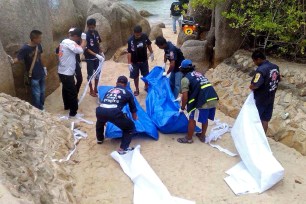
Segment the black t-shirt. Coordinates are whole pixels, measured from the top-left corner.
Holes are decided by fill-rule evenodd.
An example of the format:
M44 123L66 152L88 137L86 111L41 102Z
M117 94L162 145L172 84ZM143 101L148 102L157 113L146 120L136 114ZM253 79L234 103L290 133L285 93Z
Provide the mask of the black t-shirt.
M272 103L274 103L275 95L276 92L278 87L278 83L280 82L280 74L279 67L276 65L266 60L259 66L256 70L255 76L253 78L251 83L258 88L254 90L254 97L257 105L268 105Z
M142 34L142 36L138 39L136 39L134 35L129 38L128 43L128 52L131 53L131 59L132 63L144 62L148 60L147 51L147 46L151 45L152 43L146 34Z
M88 30L86 34L86 38L87 44L86 49L89 49L95 53L98 54L100 53L100 44L102 41L97 31L92 31L94 32L89 31ZM96 57L85 50L84 55L86 59L96 59Z
M17 58L19 61L23 61L25 64L26 70L29 71L35 54L36 46L33 47L27 44L26 44L22 46L22 47L19 51ZM43 53L42 46L40 45L38 45L38 51L36 61L33 68L32 75L32 79L42 79L45 75L45 74L41 60L41 54Z
M167 42L167 46L164 50L167 60L171 61L175 61L175 67L173 71L174 72L178 72L182 62L185 58L184 58L183 54L180 49L175 46L169 41Z
M137 112L137 109L135 103L134 98L131 92L124 88L120 86L118 86L109 90L105 95L102 101L103 104L113 105L117 105L117 108L121 110L122 110L125 105L129 103L129 107L132 114L133 113Z
M170 8L171 12L171 15L174 16L181 16L182 14L183 8L181 2L173 2Z

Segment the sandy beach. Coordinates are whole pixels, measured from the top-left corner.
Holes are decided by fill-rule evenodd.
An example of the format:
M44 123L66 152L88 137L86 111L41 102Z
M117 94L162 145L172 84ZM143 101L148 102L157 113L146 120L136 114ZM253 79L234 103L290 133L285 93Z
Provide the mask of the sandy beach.
M202 143L196 137L193 144L180 144L175 140L183 134L173 134L169 135L159 134L159 140L155 141L148 138L135 138L132 142L132 146L141 145L141 153L164 183L172 195L195 201L199 204L208 203L276 203L280 204L295 203L306 203L306 158L296 151L282 144L268 139L275 156L285 169L285 179L263 194L252 194L241 196L236 196L223 180L226 176L225 171L232 167L240 161L240 157L230 157L207 145ZM110 157L110 153L118 148L120 141L106 139L103 145L97 145L95 137L95 125L80 123L81 130L88 132L89 137L79 143L78 149L71 162L61 165L70 165L74 179L74 189L77 201L81 204L128 204L133 202L133 183L124 173L119 165ZM123 75L130 76L126 63L119 63L109 60L104 65L102 72L102 80L101 85L114 85L118 76ZM56 115L68 114L64 111L60 87L46 99L46 110ZM97 105L97 98L90 97L89 92L79 108L79 113L84 114L84 118L95 122L95 109ZM230 134L226 134L218 144L236 153ZM157 65L163 65L163 52L154 45L155 61L149 64L151 68ZM170 28L163 29L165 38L176 44L177 35L172 34ZM234 119L224 115L219 111L216 118L233 126ZM141 90L138 100L144 108L146 95L141 81ZM82 67L84 81L81 90L82 91L86 82L87 71L85 62Z

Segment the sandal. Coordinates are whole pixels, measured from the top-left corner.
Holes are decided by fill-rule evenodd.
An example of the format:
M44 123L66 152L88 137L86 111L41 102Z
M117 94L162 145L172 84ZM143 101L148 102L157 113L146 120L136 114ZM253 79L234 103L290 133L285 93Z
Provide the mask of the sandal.
M134 96L138 96L139 95L139 91L135 91L134 94Z
M193 142L192 138L191 140L190 140L185 137L183 138L179 138L178 137L177 142L184 144L192 144Z
M89 94L93 97L97 97L97 94L93 92L92 92Z
M205 143L206 136L202 136L202 133L200 132L198 133L196 133L196 135L199 139L201 142Z

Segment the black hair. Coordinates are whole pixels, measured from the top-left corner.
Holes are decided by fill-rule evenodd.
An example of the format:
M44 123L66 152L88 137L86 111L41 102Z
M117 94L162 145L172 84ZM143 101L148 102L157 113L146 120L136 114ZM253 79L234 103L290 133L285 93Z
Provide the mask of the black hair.
M140 25L136 25L134 28L134 33L141 33L142 31L142 27Z
M193 66L189 66L188 68L180 68L180 70L184 75L190 72L196 71L195 70L195 65L191 65Z
M73 36L81 37L82 33L82 30L79 28L75 28L74 30L70 32L70 35Z
M265 54L261 51L259 50L255 50L252 54L252 59L257 60L255 59L260 59L265 60L266 58Z
M96 26L96 20L92 18L90 19L88 19L87 22L87 26Z
M32 40L42 35L42 32L38 30L32 30L30 34L30 39Z
M155 41L155 43L157 46L161 46L167 44L167 43L166 39L162 36L158 36Z

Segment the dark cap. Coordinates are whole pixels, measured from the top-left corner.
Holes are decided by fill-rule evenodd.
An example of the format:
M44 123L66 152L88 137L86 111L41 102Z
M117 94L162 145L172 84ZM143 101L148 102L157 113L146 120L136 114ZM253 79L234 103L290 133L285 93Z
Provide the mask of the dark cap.
M127 84L128 82L128 81L127 77L123 76L120 76L119 78L118 76L117 83Z

